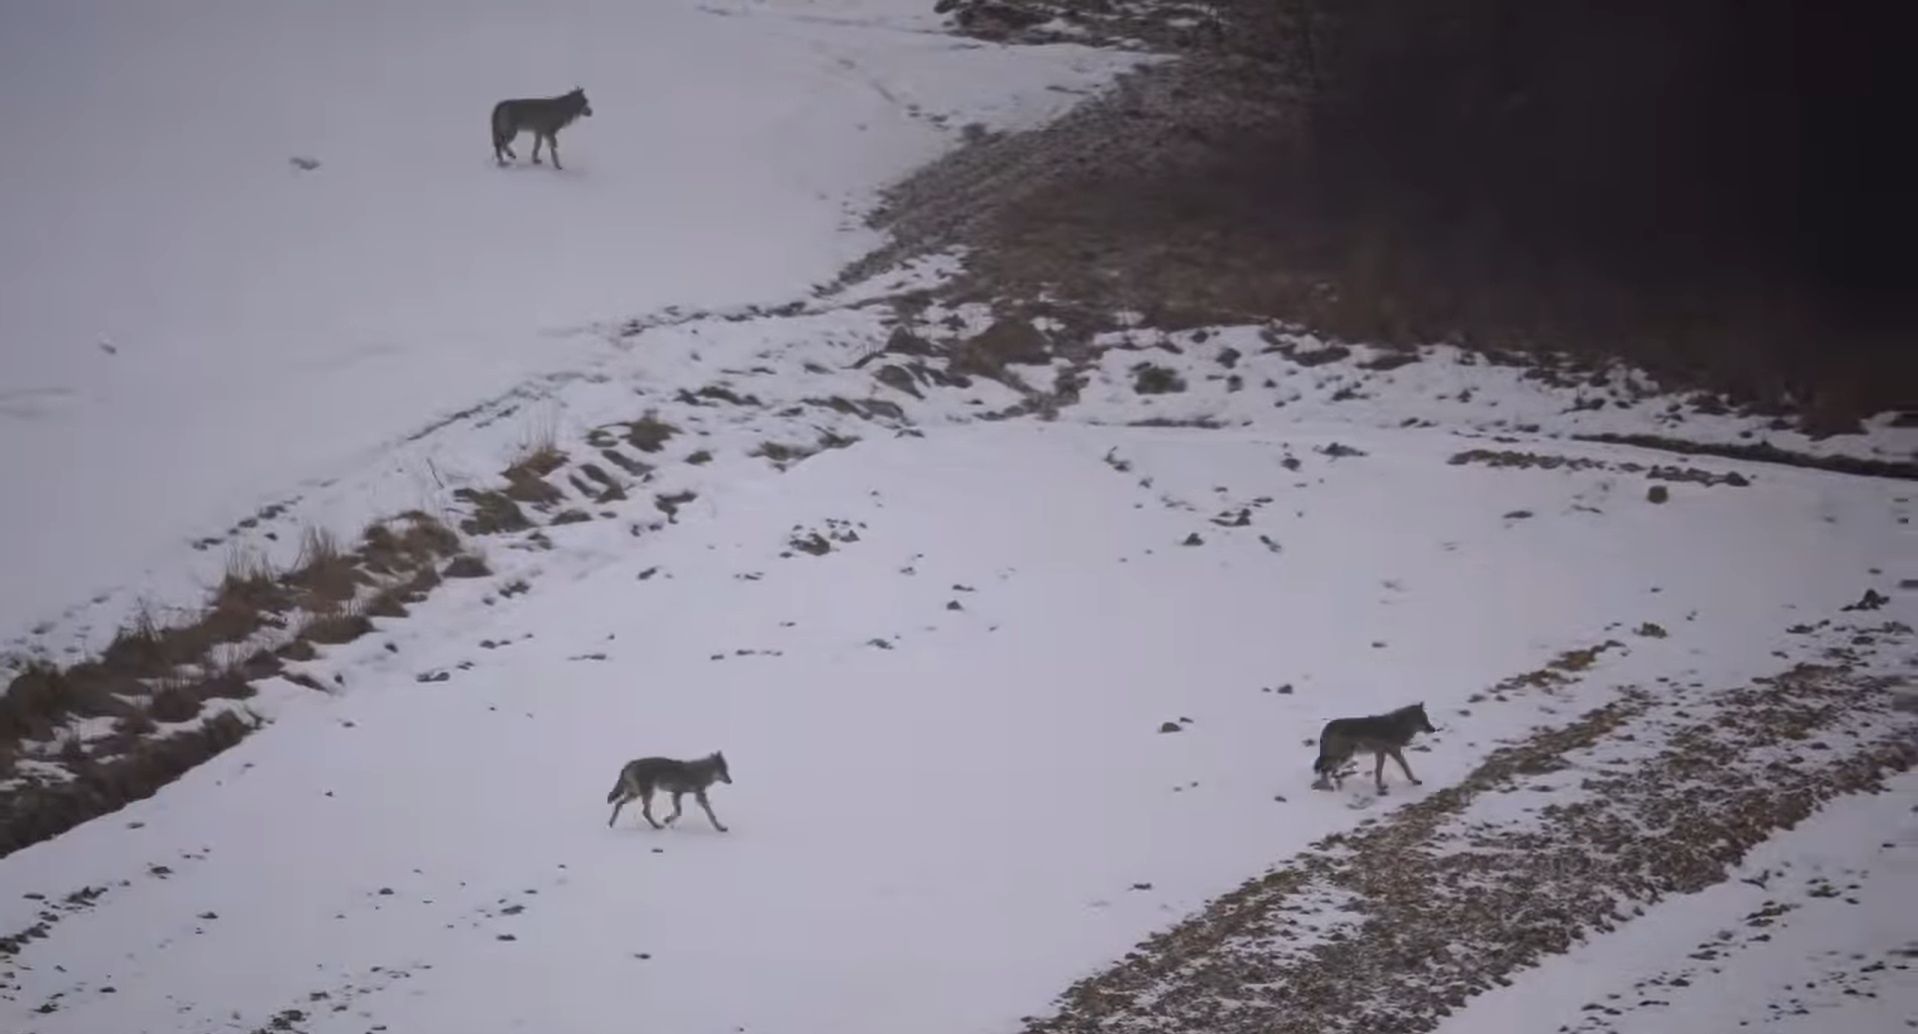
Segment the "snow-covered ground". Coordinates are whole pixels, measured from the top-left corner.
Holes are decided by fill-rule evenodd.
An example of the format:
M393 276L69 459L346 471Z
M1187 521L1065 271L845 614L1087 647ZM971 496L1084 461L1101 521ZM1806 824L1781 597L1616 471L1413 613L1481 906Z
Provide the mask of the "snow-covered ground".
M234 550L291 562L302 526L354 537L368 520L416 507L456 523L529 445L566 453L535 531L475 537L493 574L450 582L372 634L290 666L329 693L269 678L247 705L270 723L153 797L0 860L0 1030L31 1032L396 1031L994 1031L1047 1011L1057 993L1276 861L1457 782L1500 746L1661 681L1734 685L1845 644L1806 633L1870 590L1887 598L1867 620L1918 624L1911 483L1575 441L1577 435L1655 433L1908 461L1913 429L1819 443L1657 393L1627 370L1563 387L1441 347L1397 368L1268 326L1102 333L1065 358L959 383L943 358L887 347L902 316L886 299L952 267L941 258L774 317L745 309L799 298L872 242L854 217L886 180L952 143L967 121L1012 128L1045 118L1134 58L1076 48L997 48L938 35L923 2L218 5L0 6L0 109L24 145L0 178L0 433L0 632L25 653L96 650L139 599L189 607ZM1912 881L1909 777L1884 795L1842 800L1738 870L1824 875L1778 923L1801 940L1744 945L1732 977L1696 971L1694 945L1765 907L1765 888L1733 883L1668 903L1475 1005L1456 1029L1555 1029L1648 979L1700 991L1608 1019L1620 1031L1813 1014L1860 1032L1918 1011L1897 924L1844 919L1842 898L1896 902ZM1311 793L1310 741L1325 720L1424 700L1441 729L1410 756L1424 786ZM723 750L737 781L711 793L724 835L692 808L677 829L655 833L630 809L609 829L603 797L625 759ZM481 117L493 98L559 92L583 84L596 114L561 137L567 172L491 167ZM1509 696L1493 686L1610 639L1576 679ZM931 307L910 328L942 344L993 325L986 309ZM1798 987L1850 961L1873 969L1842 1011ZM638 446L629 422L650 418L658 439Z
M1579 1033L1759 1030L1779 1032L1890 1032L1910 1029L1918 1019L1918 930L1911 922L1909 904L1918 900L1918 776L1908 774L1892 782L1887 792L1847 804L1761 846L1741 865L1734 878L1547 963L1514 986L1490 991L1439 1029L1446 1034L1493 1030L1561 1030Z
M1139 58L1078 47L991 47L942 35L923 0L779 0L775 2L422 0L277 3L8 0L0 5L0 120L16 143L0 174L0 558L0 634L11 635L152 571L162 598L179 595L179 547L323 480L368 464L391 442L535 375L573 369L607 345L583 327L671 306L700 308L790 301L876 242L860 220L881 185L957 143L967 123L1014 130L1047 119ZM560 135L564 169L493 166L486 115L496 99L559 94L583 86L595 112Z
M1450 462L1474 441L1440 430L1273 415L1261 426L1209 430L958 420L1016 397L991 381L896 398L923 438L790 400L862 396L846 363L884 329L861 311L658 328L567 389L563 433L652 410L681 429L656 455L659 476L596 520L542 529L554 548L488 547L496 577L451 585L404 619L303 667L337 696L270 681L257 704L274 724L153 798L0 862L0 931L55 919L4 968L10 1026L32 1031L255 1029L297 1010L291 1029L600 1030L635 1013L671 1030L995 1030L1041 1011L1063 985L1287 853L1353 823L1371 795L1310 793L1308 740L1325 719L1425 699L1445 730L1412 759L1427 788L1400 787L1388 804L1454 781L1496 744L1608 698L1617 682L1761 672L1783 629L1852 601L1910 541L1904 484L1710 459L1694 465L1750 484L1673 483L1663 505L1617 465L1666 459L1630 448L1537 440L1527 446L1596 462L1542 471ZM605 826L603 797L621 761L644 753L691 756L723 748L737 781L712 793L729 835L712 832L695 810L672 832ZM1608 636L1626 640L1573 689L1502 705L1467 701L1500 680ZM823 430L866 437L780 471L748 451L767 440L804 444ZM673 402L676 391L714 383L762 404ZM506 418L461 432L508 450L514 431ZM691 489L697 495L665 523L653 495ZM1898 592L1886 616L1913 620L1913 595Z

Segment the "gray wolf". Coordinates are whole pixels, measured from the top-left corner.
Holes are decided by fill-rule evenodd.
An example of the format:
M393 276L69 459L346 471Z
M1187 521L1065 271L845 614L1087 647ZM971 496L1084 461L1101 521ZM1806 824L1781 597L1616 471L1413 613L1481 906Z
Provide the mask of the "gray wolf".
M607 826L612 827L623 805L637 798L642 802L642 814L655 830L665 827L651 815L650 804L656 789L672 794L673 813L664 820L667 826L681 817L681 799L684 794L692 793L716 830L726 833L727 829L717 818L710 805L706 791L714 782L733 783L723 753L716 752L703 758L687 761L658 757L645 757L628 762L620 772L613 788L606 799L615 805Z
M1342 788L1341 766L1358 751L1371 751L1376 757L1375 778L1379 794L1386 793L1383 777L1386 756L1393 758L1413 785L1422 785L1412 772L1401 751L1417 733L1436 733L1420 702L1385 714L1331 720L1325 726L1319 738L1320 753L1313 767L1318 776L1313 785L1317 789L1329 789L1328 780L1336 781Z
M534 164L540 164L539 148L542 141L548 144L554 168L563 170L557 150L556 133L580 117L592 115L592 110L582 88L576 88L569 93L553 98L528 98L503 100L494 106L491 116L492 137L496 160L503 167L510 158L517 157L511 146L512 140L522 131L530 131L535 137L531 158Z

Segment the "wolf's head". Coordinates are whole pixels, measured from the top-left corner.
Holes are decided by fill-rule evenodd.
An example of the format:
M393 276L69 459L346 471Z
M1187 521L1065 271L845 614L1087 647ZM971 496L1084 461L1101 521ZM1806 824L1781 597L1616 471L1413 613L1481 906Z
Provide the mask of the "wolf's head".
M727 764L722 752L716 752L709 756L708 761L712 766L716 774L716 778L720 781L728 784L732 783Z
M1414 723L1412 727L1417 731L1427 733L1434 733L1438 731L1430 722L1422 702L1407 708L1407 716Z
M579 115L590 117L593 113L589 102L582 87L577 87L564 96L570 101L577 110Z

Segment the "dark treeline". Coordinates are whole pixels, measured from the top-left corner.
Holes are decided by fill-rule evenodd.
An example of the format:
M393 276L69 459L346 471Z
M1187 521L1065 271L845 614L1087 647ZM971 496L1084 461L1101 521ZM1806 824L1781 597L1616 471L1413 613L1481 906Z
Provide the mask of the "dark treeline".
M1760 399L1790 398L1833 411L1908 403L1918 376L1910 327L1914 264L1906 200L1918 182L1904 157L1915 124L1904 87L1918 66L1893 4L1712 0L1272 0L1288 62L1302 69L1312 100L1306 167L1315 219L1327 220L1324 253L1387 326L1366 329L1405 336L1459 330L1605 348Z

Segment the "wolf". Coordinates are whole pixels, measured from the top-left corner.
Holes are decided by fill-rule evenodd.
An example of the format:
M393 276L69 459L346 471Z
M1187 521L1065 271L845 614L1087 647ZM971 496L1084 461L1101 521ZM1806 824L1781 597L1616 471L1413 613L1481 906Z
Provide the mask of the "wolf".
M1423 785L1412 772L1401 750L1419 733L1436 733L1436 728L1430 723L1422 702L1379 715L1333 719L1326 724L1319 738L1320 753L1313 767L1318 776L1313 785L1314 789L1330 789L1329 779L1342 786L1341 766L1355 753L1362 750L1372 751L1376 757L1375 778L1379 795L1386 793L1383 775L1386 756L1392 757L1413 785Z
M492 109L491 120L492 137L496 160L500 166L506 165L509 159L517 157L510 144L522 130L531 132L535 138L531 158L534 164L540 164L539 148L542 141L546 142L555 168L563 171L557 150L556 133L580 117L593 115L583 89L577 88L559 97L511 99L501 101Z
M716 752L701 759L685 761L659 757L645 757L628 762L621 770L606 801L615 804L607 826L612 827L623 805L637 798L642 802L642 814L655 830L665 827L651 815L650 804L655 790L664 790L672 795L673 813L664 820L667 826L681 817L681 796L692 793L715 829L723 833L729 829L716 818L705 791L715 782L732 783L724 753Z

